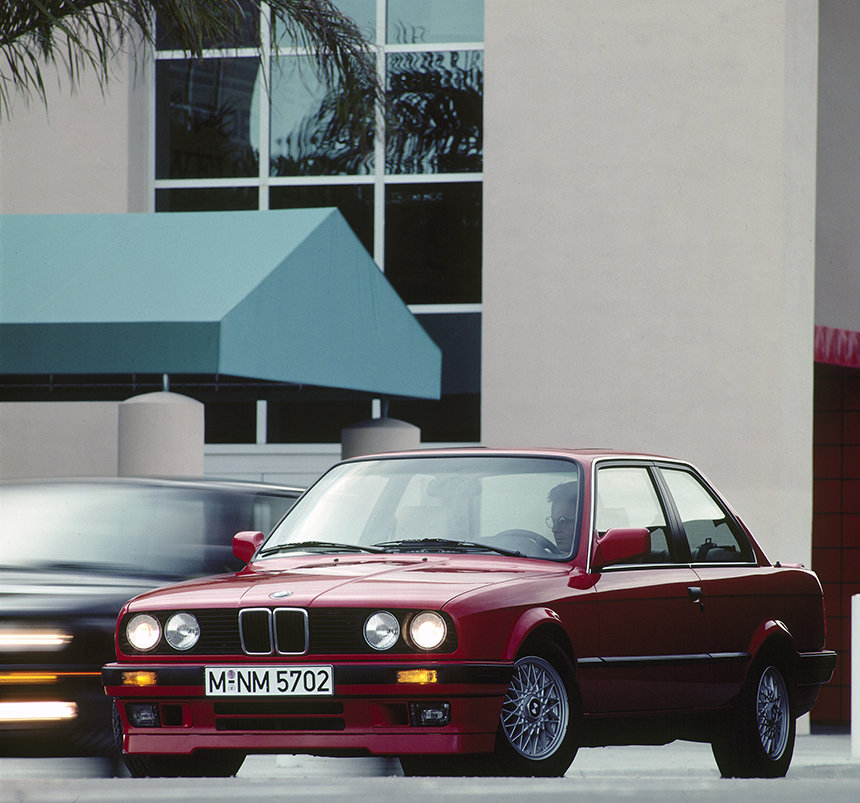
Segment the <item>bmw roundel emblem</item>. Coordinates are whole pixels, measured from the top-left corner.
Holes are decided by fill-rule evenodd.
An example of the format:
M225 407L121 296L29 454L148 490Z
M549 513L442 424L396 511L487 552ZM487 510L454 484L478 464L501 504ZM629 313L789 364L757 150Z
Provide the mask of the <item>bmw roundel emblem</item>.
M280 590L269 594L269 598L274 599L282 599L291 596L293 592L288 590Z

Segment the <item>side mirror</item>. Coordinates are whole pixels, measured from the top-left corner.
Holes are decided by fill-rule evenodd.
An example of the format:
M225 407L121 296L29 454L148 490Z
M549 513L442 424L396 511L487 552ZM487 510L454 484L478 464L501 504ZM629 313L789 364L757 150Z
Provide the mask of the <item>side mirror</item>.
M610 565L628 562L634 559L648 554L651 550L651 539L650 532L645 528L615 528L609 530L598 540L591 564L592 570L599 571Z
M265 537L263 533L258 531L243 531L234 535L232 543L233 555L244 564L248 564L263 542Z

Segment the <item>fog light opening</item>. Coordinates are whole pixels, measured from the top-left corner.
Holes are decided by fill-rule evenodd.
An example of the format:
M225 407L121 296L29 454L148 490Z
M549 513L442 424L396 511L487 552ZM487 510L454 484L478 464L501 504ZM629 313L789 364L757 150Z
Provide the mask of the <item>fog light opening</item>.
M446 702L413 702L409 704L411 725L421 727L443 727L449 725L451 720L450 711L450 704Z
M158 704L148 703L130 703L126 705L126 711L129 722L133 727L144 728L160 727L159 707Z

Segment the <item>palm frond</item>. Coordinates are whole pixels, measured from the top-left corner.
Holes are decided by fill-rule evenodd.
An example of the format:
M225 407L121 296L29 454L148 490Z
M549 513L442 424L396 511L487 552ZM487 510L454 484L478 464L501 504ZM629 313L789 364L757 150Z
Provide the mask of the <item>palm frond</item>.
M155 18L176 49L195 59L207 48L242 39L260 48L262 31L259 21L261 4L270 6L272 16L293 40L314 53L314 65L319 77L341 98L343 119L365 120L369 103L372 108L382 104L384 95L371 48L354 22L339 12L331 0L221 0L9 0L0 0L0 104L8 116L12 95L17 92L46 99L42 68L63 61L73 85L79 82L86 67L94 70L102 86L109 80L113 58L130 44L155 43Z

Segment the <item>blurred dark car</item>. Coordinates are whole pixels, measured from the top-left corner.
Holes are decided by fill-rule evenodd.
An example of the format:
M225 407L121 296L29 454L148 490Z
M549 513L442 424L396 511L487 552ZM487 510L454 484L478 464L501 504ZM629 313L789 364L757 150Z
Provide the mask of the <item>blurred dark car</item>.
M301 493L300 489L246 481L165 479L79 479L0 482L0 751L0 755L113 756L117 752L111 729L111 702L101 684L101 667L114 658L114 630L118 613L127 600L147 590L182 579L240 569L243 565L232 554L232 536L239 530L271 531Z

